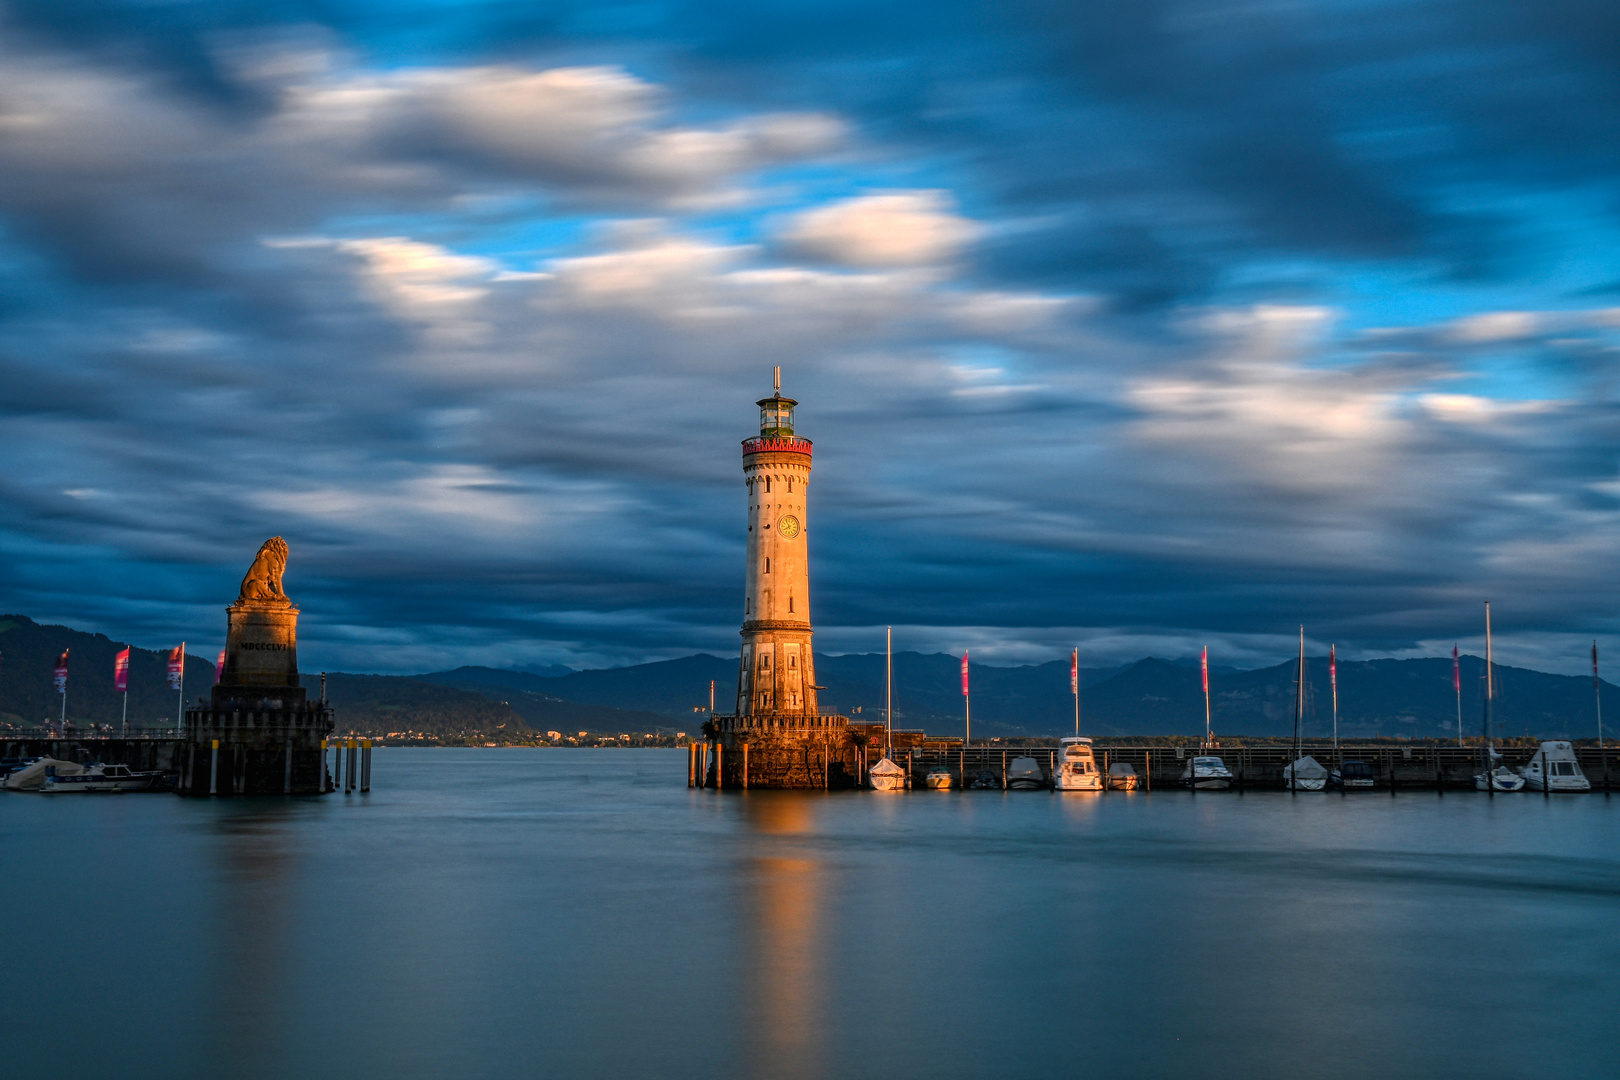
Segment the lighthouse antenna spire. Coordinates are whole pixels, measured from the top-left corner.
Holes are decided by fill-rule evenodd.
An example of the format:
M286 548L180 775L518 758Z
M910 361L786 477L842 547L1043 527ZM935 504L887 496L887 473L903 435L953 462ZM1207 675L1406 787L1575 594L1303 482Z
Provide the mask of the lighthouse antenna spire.
M773 389L776 394L780 396L781 384L781 370L780 366L773 366Z

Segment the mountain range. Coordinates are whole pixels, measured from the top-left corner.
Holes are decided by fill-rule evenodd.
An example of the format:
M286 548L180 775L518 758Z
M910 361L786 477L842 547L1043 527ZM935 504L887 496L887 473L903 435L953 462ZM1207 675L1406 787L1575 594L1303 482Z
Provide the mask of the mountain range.
M405 729L446 735L464 731L520 737L547 730L601 734L694 731L704 718L712 679L718 711L727 713L735 702L737 659L697 653L683 658L611 669L518 671L472 666L412 676L330 673L327 688L342 730L372 734ZM0 720L27 726L56 718L62 701L50 683L54 661L64 648L70 650L68 716L80 723L119 723L121 701L112 684L113 655L122 646L108 637L0 615ZM1459 706L1449 658L1338 661L1338 730L1347 737L1455 737ZM1196 663L1146 658L1129 665L1081 670L1081 730L1099 736L1194 735L1204 730L1204 701ZM971 666L974 736L1059 736L1074 729L1068 660L1012 667ZM1592 680L1496 665L1495 731L1500 735L1587 738L1597 733ZM1218 735L1278 736L1292 733L1295 663L1290 660L1256 670L1212 669L1210 722ZM964 729L959 657L905 652L893 656L895 725L953 735ZM867 719L883 718L884 655L817 656L822 707ZM172 726L178 696L167 688L164 652L132 648L129 705L132 725ZM1305 732L1323 738L1331 731L1332 694L1325 656L1307 660ZM1474 735L1481 729L1485 664L1474 656L1461 658L1463 731ZM205 694L215 675L210 660L187 656L187 698ZM1603 682L1604 693L1620 704L1620 687ZM313 692L320 676L304 676Z

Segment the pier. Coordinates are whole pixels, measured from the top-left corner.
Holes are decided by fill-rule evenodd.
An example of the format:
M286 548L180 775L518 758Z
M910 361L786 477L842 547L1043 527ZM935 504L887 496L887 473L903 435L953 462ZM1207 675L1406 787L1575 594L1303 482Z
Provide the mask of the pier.
M1393 793L1404 790L1474 790L1474 778L1481 768L1481 747L1430 745L1341 745L1336 756L1331 744L1304 743L1300 751L1330 769L1340 761L1366 761L1377 773L1377 790ZM1191 746L1118 745L1093 747L1097 764L1104 774L1112 763L1129 763L1140 778L1141 790L1178 788L1188 759L1200 755L1220 757L1233 774L1232 790L1285 790L1283 769L1296 755L1292 745L1225 747L1205 752ZM909 787L921 791L927 772L940 766L950 770L956 789L985 775L1004 788L1010 763L1022 757L1035 759L1049 784L1060 751L1055 739L1049 745L1006 747L990 744L967 747L894 749L891 759L907 770ZM689 763L689 787L749 787L742 762L725 763L726 752L716 753L713 745L694 744ZM1574 752L1594 791L1609 791L1620 784L1620 748L1574 747ZM1525 765L1536 752L1534 746L1499 746L1500 763L1510 768ZM884 755L881 746L864 747L865 761L855 763L860 777Z

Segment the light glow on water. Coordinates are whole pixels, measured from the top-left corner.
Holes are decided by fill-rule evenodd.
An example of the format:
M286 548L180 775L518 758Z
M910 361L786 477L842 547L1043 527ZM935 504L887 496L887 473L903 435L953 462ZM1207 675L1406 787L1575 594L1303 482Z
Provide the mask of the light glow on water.
M1434 794L917 792L896 796L687 790L684 751L388 749L378 750L371 795L203 802L166 796L0 797L1 894L11 934L0 1016L10 1075L70 1074L91 1059L113 1074L189 1077L901 1077L1191 1073L1203 1076L1569 1076L1602 1074L1620 982L1620 945L1611 929L1620 894L1620 803L1604 796Z

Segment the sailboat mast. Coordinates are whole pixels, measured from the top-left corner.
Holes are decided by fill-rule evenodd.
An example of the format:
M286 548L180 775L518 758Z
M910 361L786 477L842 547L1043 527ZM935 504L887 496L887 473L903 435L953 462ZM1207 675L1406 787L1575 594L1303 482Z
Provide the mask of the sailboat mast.
M1482 738L1483 744L1482 751L1488 792L1494 793L1494 786L1491 759L1493 748L1491 744L1491 716L1493 692L1492 650L1490 612L1490 601L1485 601L1486 649L1485 680L1485 691Z
M1305 661L1304 652L1303 625L1299 629L1299 646L1296 685L1296 701L1294 723L1295 774L1293 778L1293 785L1297 785L1297 770L1301 752L1301 737L1304 696Z
M1598 659L1597 644L1594 639L1592 652L1593 664L1594 689L1596 704L1597 726L1599 745L1599 750L1603 749L1604 743L1601 715L1601 693L1598 669Z
M886 735L885 757L892 756L892 627L887 627L886 632Z

